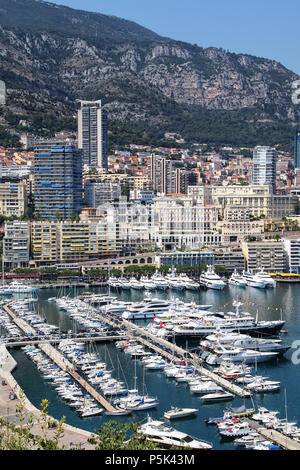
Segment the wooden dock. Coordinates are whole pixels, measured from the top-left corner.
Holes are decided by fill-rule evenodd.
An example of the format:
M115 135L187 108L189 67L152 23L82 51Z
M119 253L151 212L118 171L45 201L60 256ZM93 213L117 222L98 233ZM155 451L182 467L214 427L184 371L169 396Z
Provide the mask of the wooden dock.
M286 450L300 450L300 443L293 439L273 429L269 429L265 428L255 421L248 418L247 417L247 421L251 427L255 428L257 432L267 439L275 443L282 448Z

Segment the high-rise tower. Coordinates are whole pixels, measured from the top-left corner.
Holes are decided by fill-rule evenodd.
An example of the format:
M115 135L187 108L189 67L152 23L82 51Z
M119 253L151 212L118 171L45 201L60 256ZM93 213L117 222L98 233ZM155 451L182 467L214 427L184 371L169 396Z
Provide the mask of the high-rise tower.
M258 146L254 148L253 157L253 185L271 185L275 194L276 190L276 149L266 146Z
M108 162L108 127L107 112L103 107L100 100L96 101L80 101L81 108L78 111L78 148L83 150L83 164L84 164L94 167L107 168Z
M71 145L56 141L39 145L35 151L34 170L34 191L35 211L41 218L52 219L62 218L63 220L70 219L73 214L80 212L82 204L82 152Z

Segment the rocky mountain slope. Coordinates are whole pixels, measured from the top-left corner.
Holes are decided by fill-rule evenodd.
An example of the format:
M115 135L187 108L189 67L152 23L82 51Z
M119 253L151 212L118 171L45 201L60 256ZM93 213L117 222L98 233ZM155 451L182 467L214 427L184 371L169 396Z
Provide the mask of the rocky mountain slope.
M291 100L291 84L299 77L277 62L244 54L235 54L214 48L207 49L162 37L134 23L111 16L85 12L37 0L0 0L0 79L5 80L8 88L8 107L10 114L26 116L34 121L41 120L41 127L47 127L45 120L55 121L55 116L66 125L71 125L77 98L102 99L109 112L110 120L143 130L150 130L160 136L166 131L178 131L188 140L213 141L252 144L259 143L276 143L280 139L287 143L293 134L296 116L296 109Z

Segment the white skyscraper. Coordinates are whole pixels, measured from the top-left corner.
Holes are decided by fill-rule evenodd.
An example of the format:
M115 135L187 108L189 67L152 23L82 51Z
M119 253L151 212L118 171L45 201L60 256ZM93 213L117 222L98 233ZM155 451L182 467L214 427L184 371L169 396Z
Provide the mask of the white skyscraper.
M254 185L271 185L275 194L276 191L276 149L266 146L258 146L254 148L253 157L253 181Z
M108 137L107 133L108 129L107 120L107 111L102 107L101 100L97 101L80 101L81 107L78 111L78 148L83 150L83 164L84 164L94 167L107 168L108 160Z
M6 86L4 81L0 81L0 105L5 105L6 103Z

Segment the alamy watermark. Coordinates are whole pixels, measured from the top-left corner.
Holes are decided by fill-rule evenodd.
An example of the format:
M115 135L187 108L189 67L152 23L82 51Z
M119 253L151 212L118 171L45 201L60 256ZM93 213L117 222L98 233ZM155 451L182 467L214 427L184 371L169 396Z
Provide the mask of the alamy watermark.
M299 365L300 363L300 340L295 340L291 345L291 349L294 349L294 351L292 354L291 358L291 362L295 365Z

